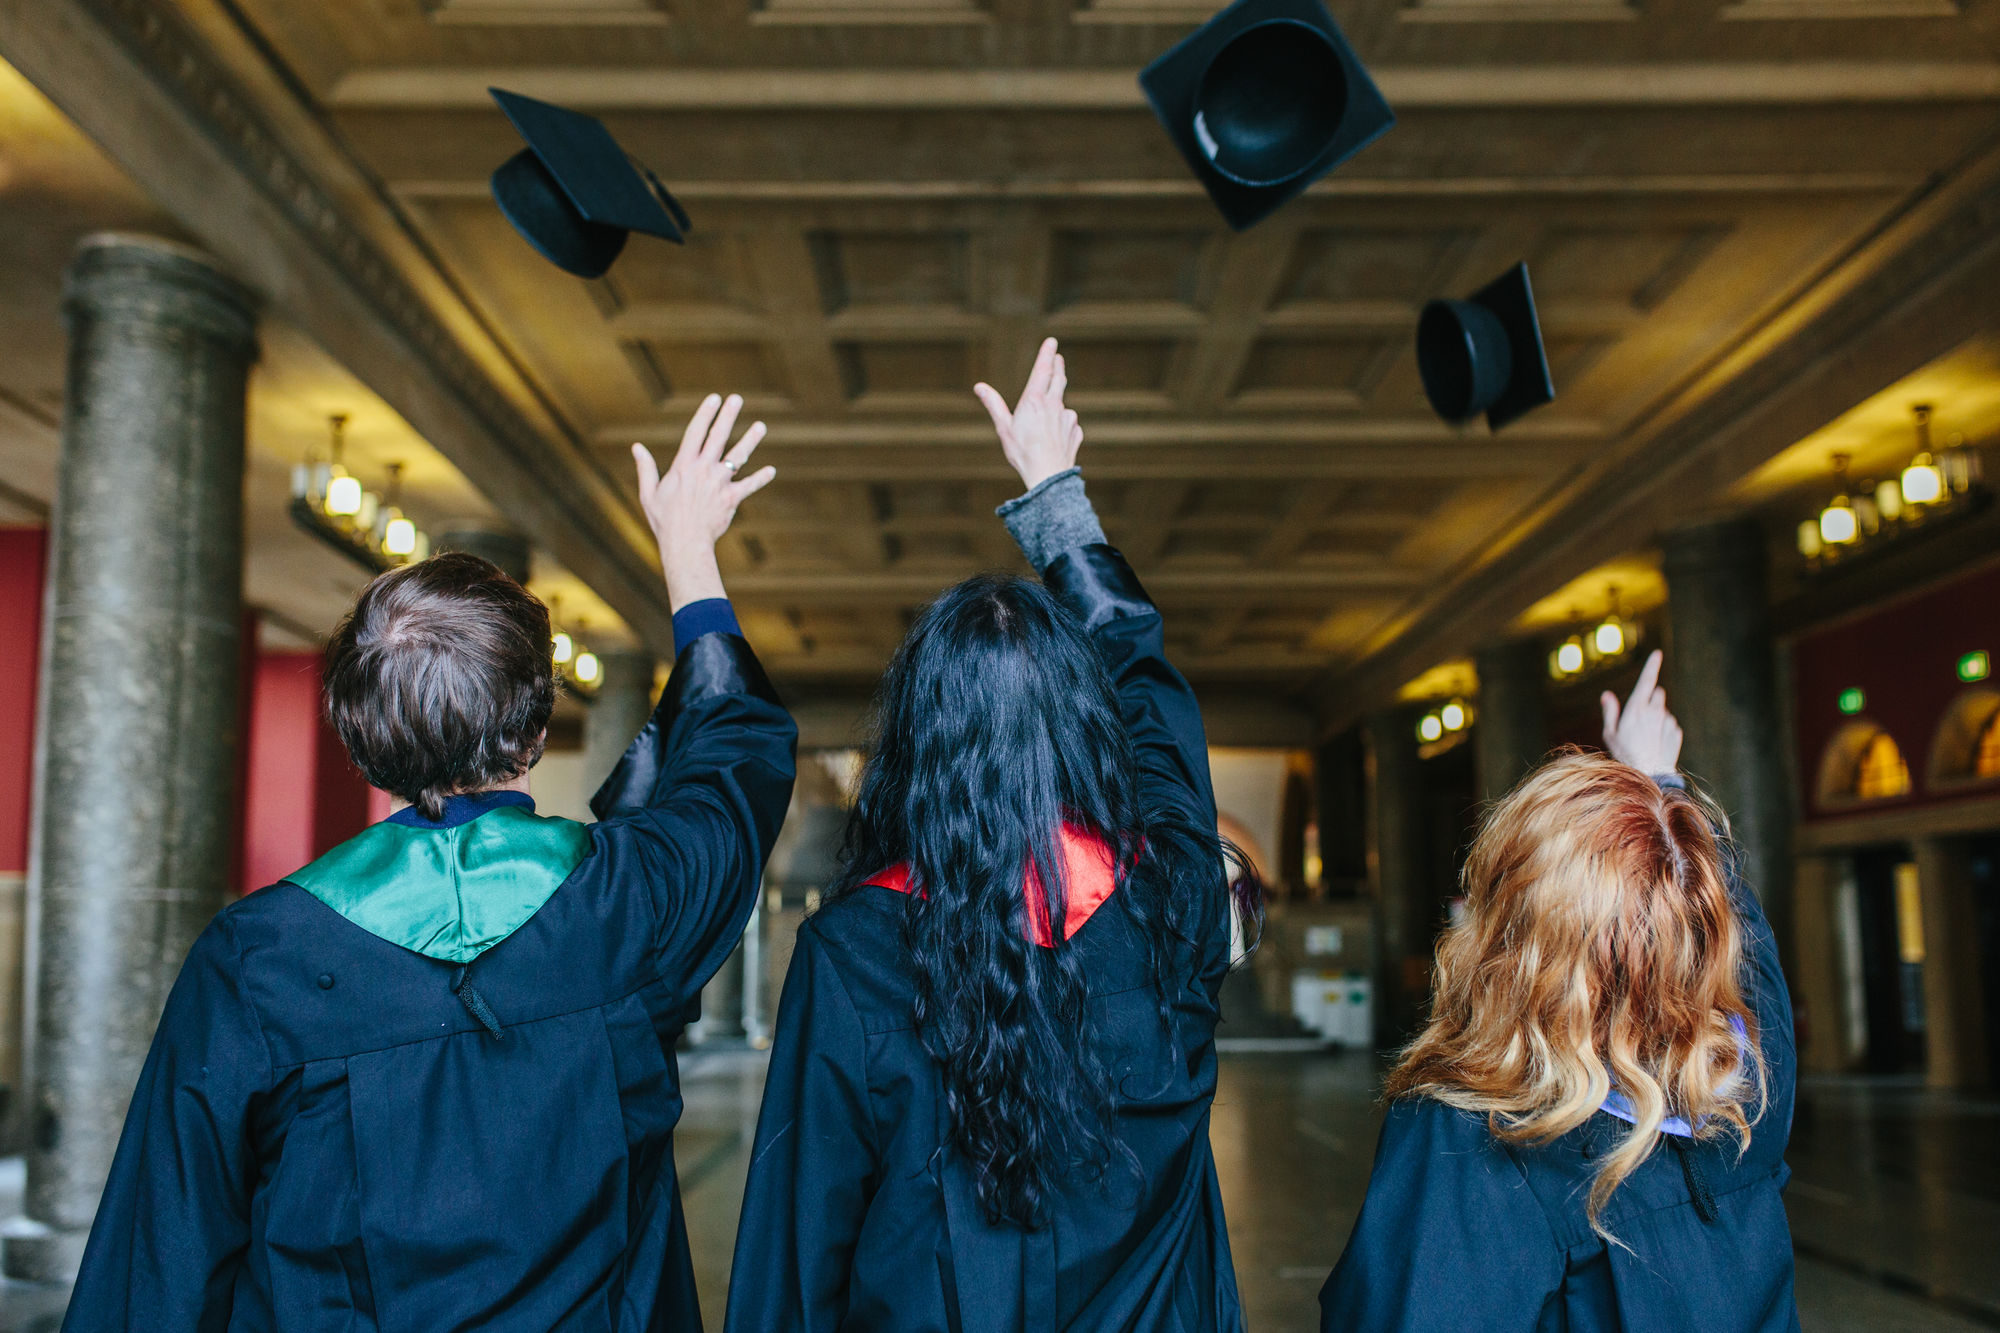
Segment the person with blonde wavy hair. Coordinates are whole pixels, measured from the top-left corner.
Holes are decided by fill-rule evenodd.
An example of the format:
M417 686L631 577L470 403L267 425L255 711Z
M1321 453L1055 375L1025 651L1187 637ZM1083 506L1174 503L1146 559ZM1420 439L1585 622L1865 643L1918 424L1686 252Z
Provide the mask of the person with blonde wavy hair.
M1790 1005L1772 934L1754 896L1736 880L1723 815L1676 772L1682 732L1667 707L1654 652L1625 707L1605 693L1605 753L1566 751L1529 776L1487 814L1464 867L1465 914L1439 940L1429 1020L1387 1077L1389 1106L1366 1199L1342 1257L1320 1296L1325 1330L1797 1330L1791 1239L1781 1199L1796 1066Z

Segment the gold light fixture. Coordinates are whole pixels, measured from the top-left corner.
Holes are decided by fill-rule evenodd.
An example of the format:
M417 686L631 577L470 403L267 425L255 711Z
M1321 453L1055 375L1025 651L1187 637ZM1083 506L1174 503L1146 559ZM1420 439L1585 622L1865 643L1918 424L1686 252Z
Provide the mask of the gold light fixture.
M1820 513L1818 523L1820 537L1824 546L1839 547L1856 541L1860 535L1858 516L1846 491L1845 478L1849 455L1837 452L1832 459L1834 470L1841 483L1842 489Z
M1572 635L1557 648L1554 657L1554 662L1557 673L1564 676L1579 674L1583 669L1585 664L1585 653L1581 636Z
M1931 452L1931 429L1932 407L1928 403L1914 406L1918 452L1901 473L1901 500L1912 507L1933 504L1944 498L1945 490L1943 474Z
M1468 710L1461 700L1451 700L1439 712L1439 718L1444 730L1448 732L1455 732L1461 730L1469 724Z
M365 487L343 464L347 414L329 416L329 441L326 461L307 460L294 468L290 512L298 526L375 573L428 557L431 547L430 538L398 508L403 463L391 464L387 498Z
M589 651L583 651L576 656L574 669L576 677L579 682L586 685L594 685L599 679L601 667L598 657Z
M1418 739L1426 744L1435 742L1443 736L1445 729L1439 712L1433 711L1424 715L1418 723L1417 732Z

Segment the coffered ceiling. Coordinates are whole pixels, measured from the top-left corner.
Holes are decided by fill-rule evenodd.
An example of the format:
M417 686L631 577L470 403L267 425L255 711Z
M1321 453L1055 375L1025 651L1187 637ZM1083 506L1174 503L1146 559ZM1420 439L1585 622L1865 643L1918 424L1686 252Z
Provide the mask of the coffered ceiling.
M311 169L359 183L343 206L401 239L391 255L482 329L540 424L604 495L624 494L629 442L669 443L704 393L739 390L773 429L764 451L781 477L739 517L724 558L750 632L778 675L802 684L852 688L875 674L917 606L956 577L1018 562L990 510L1014 490L969 385L1017 386L1041 334L1061 337L1086 435L1085 472L1108 526L1167 610L1174 648L1197 682L1305 700L1328 718L1469 647L1598 562L1650 543L1660 514L1722 503L1735 478L1909 369L1853 367L1849 384L1819 391L1800 430L1729 447L1730 471L1674 472L1763 404L1746 377L1929 236L1911 221L1953 189L1984 188L2000 106L1996 0L1360 0L1334 6L1400 117L1397 128L1334 176L1247 234L1225 229L1140 101L1134 75L1210 9L1135 0L182 0L175 7ZM485 177L520 146L484 92L491 84L592 110L670 183L696 220L686 248L638 238L604 280L582 283L541 263L485 194ZM1499 434L1440 425L1425 408L1410 346L1418 310L1430 296L1464 293L1522 257L1531 264L1559 399ZM1629 522L1606 499L1637 487L1678 491ZM92 13L160 8L146 0L56 0ZM598 541L632 550L629 500Z

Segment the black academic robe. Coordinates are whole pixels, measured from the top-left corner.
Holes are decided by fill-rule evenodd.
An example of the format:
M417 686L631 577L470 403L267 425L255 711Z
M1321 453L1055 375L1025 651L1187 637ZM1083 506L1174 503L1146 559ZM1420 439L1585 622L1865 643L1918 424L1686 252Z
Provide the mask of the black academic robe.
M195 944L169 999L138 1086L63 1327L76 1333L110 1330L406 1330L697 1329L701 1326L672 1158L672 1132L681 1110L674 1044L698 992L738 941L793 784L795 729L741 638L711 633L687 645L656 713L604 789L580 859L536 912L467 968L483 1006L454 993L461 969L369 933L293 882L255 892L219 914Z
M1064 946L1078 950L1088 980L1099 1057L1119 1076L1118 1133L1142 1169L1136 1177L1114 1165L1101 1184L1077 1182L1062 1193L1041 1231L986 1224L964 1161L944 1147L949 1129L941 1076L912 1027L913 974L900 926L914 899L885 887L864 886L827 904L802 925L781 1003L735 1254L726 1327L734 1333L949 1330L976 1333L1058 1330L1237 1330L1242 1324L1208 1130L1216 1079L1217 996L1229 962L1226 894L1219 873L1214 891L1194 907L1196 947L1175 963L1183 980L1171 1002L1177 1053L1164 1032L1139 930L1115 892ZM1060 555L1043 577L1091 631L1111 667L1123 716L1138 753L1146 796L1208 829L1216 819L1201 718L1188 685L1165 659L1159 615L1117 551L1097 544Z
M1485 1118L1419 1097L1390 1106L1364 1204L1341 1259L1321 1294L1322 1328L1377 1333L1458 1330L1534 1333L1782 1333L1797 1329L1791 1238L1780 1193L1790 1174L1783 1161L1793 1113L1796 1059L1792 1012L1771 929L1754 897L1733 883L1731 892L1746 931L1746 994L1757 1019L1770 1099L1740 1159L1733 1140L1662 1142L1611 1198L1601 1219L1622 1244L1608 1244L1588 1223L1584 1206L1598 1158L1631 1127L1605 1112L1547 1146L1505 1145L1488 1132Z

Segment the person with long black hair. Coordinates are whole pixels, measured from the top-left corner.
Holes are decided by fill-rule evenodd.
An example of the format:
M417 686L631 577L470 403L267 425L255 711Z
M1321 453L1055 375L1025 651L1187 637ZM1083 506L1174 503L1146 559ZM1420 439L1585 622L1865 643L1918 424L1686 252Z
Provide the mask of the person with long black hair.
M784 990L735 1252L727 1321L731 1330L1237 1330L1242 1322L1207 1127L1216 1085L1218 994L1229 964L1231 908L1200 715L1187 683L1165 659L1160 615L1097 521L1074 463L1083 432L1064 403L1065 365L1049 339L1014 410L984 384L976 388L1027 491L999 511L1041 578L975 577L945 592L918 618L878 690L877 729L845 835L842 875L800 931Z

